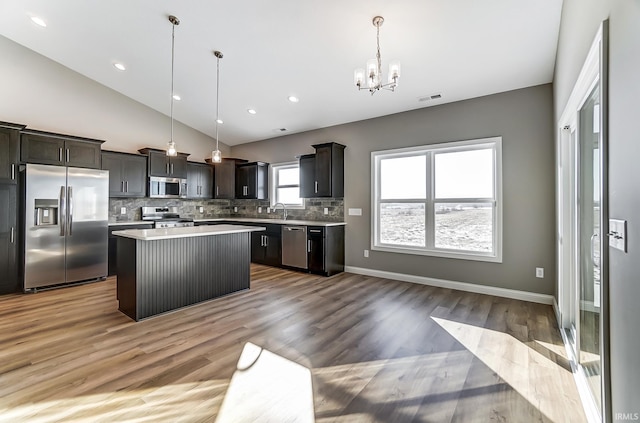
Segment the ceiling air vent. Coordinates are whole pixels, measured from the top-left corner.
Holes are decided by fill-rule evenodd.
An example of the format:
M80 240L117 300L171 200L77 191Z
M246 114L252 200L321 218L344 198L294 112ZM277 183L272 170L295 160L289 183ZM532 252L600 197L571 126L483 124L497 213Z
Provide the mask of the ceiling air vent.
M277 129L273 129L273 132L279 133L283 132L287 132L289 130L286 128L275 128Z
M438 93L436 94L434 94L421 97L418 97L418 101L421 102L436 100L440 99L442 98L442 94Z

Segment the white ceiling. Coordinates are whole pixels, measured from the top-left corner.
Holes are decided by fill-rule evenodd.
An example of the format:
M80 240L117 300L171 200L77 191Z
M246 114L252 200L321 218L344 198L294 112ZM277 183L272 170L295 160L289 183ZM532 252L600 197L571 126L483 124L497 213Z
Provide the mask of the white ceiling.
M0 15L0 34L160 112L170 115L171 25L167 18L171 13L181 19L175 35L175 92L183 98L173 104L175 119L214 137L216 61L212 50L222 50L220 101L220 142L233 145L294 133L545 83L552 81L562 4L561 0L514 1L510 0L330 0L255 0L233 1L211 0L120 0L98 1L76 0L3 0ZM353 84L353 71L375 56L376 33L371 21L376 14L385 17L380 36L383 73L391 60L400 60L403 72L396 92L360 93ZM47 21L47 28L37 27L29 18L35 15ZM418 98L441 92L441 100L418 102ZM112 66L116 62L124 63L128 69L123 73ZM297 105L288 101L290 94L301 98ZM248 107L258 110L256 115L247 114Z

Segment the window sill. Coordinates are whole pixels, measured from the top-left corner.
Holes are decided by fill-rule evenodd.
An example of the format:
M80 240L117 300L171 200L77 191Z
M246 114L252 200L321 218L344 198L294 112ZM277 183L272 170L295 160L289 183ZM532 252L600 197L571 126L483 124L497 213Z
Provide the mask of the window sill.
M481 253L465 252L464 253L458 252L439 250L433 250L419 249L408 247L384 245L385 246L376 245L372 245L371 250L384 252L406 254L426 256L464 260L488 262L502 263L502 258L501 254L493 255L485 254Z

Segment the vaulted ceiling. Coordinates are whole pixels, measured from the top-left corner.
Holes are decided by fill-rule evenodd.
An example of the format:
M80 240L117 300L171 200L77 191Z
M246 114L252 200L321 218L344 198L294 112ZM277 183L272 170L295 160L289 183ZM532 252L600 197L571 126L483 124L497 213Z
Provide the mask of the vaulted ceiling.
M182 99L174 103L174 117L181 122L211 136L215 135L216 61L212 51L222 50L220 92L221 142L233 145L294 133L551 82L554 68L562 2L558 0L519 2L508 0L329 0L325 1L261 0L228 1L214 0L120 0L98 1L76 0L4 0L0 17L0 34L162 113L170 114L171 58L171 25L167 16L175 15L182 21L175 29L175 91ZM376 54L376 30L371 19L378 14L386 19L379 31L383 73L391 60L399 60L403 69L397 91L359 92L353 82L353 72ZM31 21L32 16L42 17L47 26L42 28ZM114 63L124 63L126 71L116 70ZM298 104L287 100L292 95L299 98ZM247 109L256 109L256 115L248 114ZM429 99L439 93L441 98Z

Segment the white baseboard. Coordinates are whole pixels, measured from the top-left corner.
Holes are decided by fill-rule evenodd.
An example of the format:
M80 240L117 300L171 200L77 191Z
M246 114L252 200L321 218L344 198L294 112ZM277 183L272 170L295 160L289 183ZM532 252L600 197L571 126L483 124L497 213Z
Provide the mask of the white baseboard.
M562 328L563 326L560 312L559 307L557 303L557 301L555 297L553 297L553 308L556 318L557 323L559 328Z
M507 298L520 300L550 305L554 304L554 297L551 295L535 293L523 291L462 282L453 281L391 272L372 269L349 266L345 266L345 272L396 280L463 291L490 295Z

